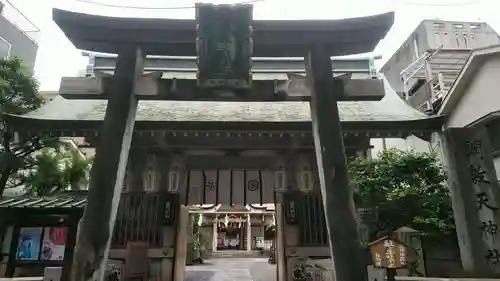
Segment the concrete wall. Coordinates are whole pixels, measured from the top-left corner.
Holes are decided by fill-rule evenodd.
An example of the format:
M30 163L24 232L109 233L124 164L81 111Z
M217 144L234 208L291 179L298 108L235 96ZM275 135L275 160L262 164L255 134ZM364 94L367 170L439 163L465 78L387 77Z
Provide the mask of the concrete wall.
M500 44L500 39L497 33L486 23L456 22L433 20L423 21L424 28L427 30L427 40L430 48L436 48L440 45L443 45L443 49L469 49L480 48L488 46Z
M500 85L500 80L497 78L500 73L500 56L496 56L486 61L476 72L474 77L466 89L461 99L453 110L453 111L447 118L446 127L464 127L480 119L489 114L500 110L500 103L496 102L500 99L500 94L497 90Z
M420 24L415 31L411 33L401 46L385 64L380 71L382 73L393 89L396 93L404 92L404 85L402 79L401 81L400 73L405 69L422 54L429 49L429 44L427 41L427 32L424 25Z
M500 111L500 104L496 101L500 100L500 94L496 90L500 85L500 81L497 76L500 74L500 56L494 56L489 59L477 70L475 75L466 89L458 103L452 112L447 118L446 123L446 127L464 127L494 112ZM496 153L494 157L494 163L497 175L500 179L500 154ZM495 122L500 122L494 120L495 124L489 124L489 127L498 131L493 133L499 134L500 126ZM496 141L499 137L491 138L492 142ZM493 143L492 146L498 149L498 144Z
M10 56L16 56L23 60L24 64L31 70L33 70L35 64L38 47L38 44L32 40L24 33L8 20L4 17L0 15L0 36L6 41L10 43L11 47Z

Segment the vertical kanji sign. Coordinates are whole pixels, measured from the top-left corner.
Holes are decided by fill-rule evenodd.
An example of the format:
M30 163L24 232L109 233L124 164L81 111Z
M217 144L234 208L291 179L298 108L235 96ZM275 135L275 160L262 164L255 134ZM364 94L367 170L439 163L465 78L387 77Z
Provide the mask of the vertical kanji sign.
M488 133L485 127L476 128L455 128L449 129L444 133L443 144L444 159L448 172L448 181L450 188L461 256L462 264L466 274L479 278L492 278L500 276L500 239L498 239L498 226L500 222L500 192L492 156Z
M500 273L500 244L497 238L498 220L498 203L494 189L498 189L497 179L495 173L491 169L489 163L486 163L486 153L491 153L488 148L487 137L482 134L478 133L471 136L470 140L464 140L463 147L469 159L469 168L470 178L475 194L477 214L480 223L477 227L477 231L481 232L481 236L485 245L484 257L484 261L496 274Z

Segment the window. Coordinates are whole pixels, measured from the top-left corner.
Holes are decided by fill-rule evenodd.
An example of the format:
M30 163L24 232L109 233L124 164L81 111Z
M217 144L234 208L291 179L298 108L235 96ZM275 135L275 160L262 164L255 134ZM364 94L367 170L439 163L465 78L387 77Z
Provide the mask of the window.
M464 25L462 24L457 24L459 23L451 25L455 28L460 29L464 27Z
M16 250L16 255L15 259L19 261L59 260L63 261L67 236L67 227L22 227L20 230Z
M441 22L435 22L433 25L434 28L444 28L445 26L445 24Z
M482 26L480 24L470 24L470 29L478 29Z

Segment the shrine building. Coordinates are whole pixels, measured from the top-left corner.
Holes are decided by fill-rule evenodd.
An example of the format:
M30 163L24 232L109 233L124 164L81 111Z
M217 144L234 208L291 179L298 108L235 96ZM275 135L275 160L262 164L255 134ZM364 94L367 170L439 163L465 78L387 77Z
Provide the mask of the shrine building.
M183 281L186 261L186 233L193 217L189 213L204 213L201 224L212 238L212 252L229 248L246 251L259 248L255 238L265 236L265 225L272 222L277 227L273 239L276 249L278 281L290 280L296 258L329 259L331 255L318 174L309 100L311 94L306 79L306 64L304 58L311 42L320 42L331 57L371 52L392 26L394 13L342 20L252 21L253 52L246 62L251 64L251 80L231 81L240 88L231 90L223 87L203 88L195 61L197 32L195 20L116 18L76 13L55 9L52 18L76 48L87 51L119 55L95 56L94 71L83 77L63 77L58 97L39 109L22 116L5 115L8 125L19 137L42 136L84 138L86 148L98 147L107 140L100 136L108 134L105 119L118 100L106 101L118 86L129 92L131 83L117 84L115 78L135 73L123 54L126 46L138 46L145 55L133 94L139 101L132 132L130 149L109 251L109 264L121 270L123 276L148 274L154 266L162 280ZM12 277L17 274L40 276L43 266L62 266L65 279L75 266L77 225L83 214L87 196L66 196L54 198L14 198L0 201L1 223L7 230L2 251L5 256L0 276ZM338 107L346 158L369 154L371 138L416 136L425 140L442 130L443 117L429 116L411 107L399 99L383 99L385 92L383 82L373 73L371 58L346 59L334 58L330 61L336 87L342 85L343 91ZM24 228L66 227L67 235L60 259L48 260L39 255L25 260L17 254ZM239 236L238 241L220 241L221 232L230 237ZM100 191L91 185L88 198ZM142 260L149 260L149 268L143 264ZM14 221L13 214L23 214ZM110 206L111 202L106 201L100 205ZM338 205L329 207L343 211ZM100 221L98 213L94 220Z

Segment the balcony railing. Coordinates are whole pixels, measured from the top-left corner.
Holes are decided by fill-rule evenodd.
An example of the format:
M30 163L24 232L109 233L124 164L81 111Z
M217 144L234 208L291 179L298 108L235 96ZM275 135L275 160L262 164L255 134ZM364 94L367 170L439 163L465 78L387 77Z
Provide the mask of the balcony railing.
M407 102L408 104L422 112L426 113L430 113L434 110L434 106L436 102L444 98L451 86L455 78L453 74L443 73L439 72L431 81L427 82L420 87L415 93L408 97Z
M1 15L20 30L24 34L34 42L38 43L39 39L40 29L31 21L18 9L8 0L0 0L0 5Z
M426 105L427 102L431 100L432 96L432 91L431 86L432 88L432 82L427 82L419 88L417 91L407 98L407 103L410 105L414 108L418 109L420 111L424 112L427 110Z

